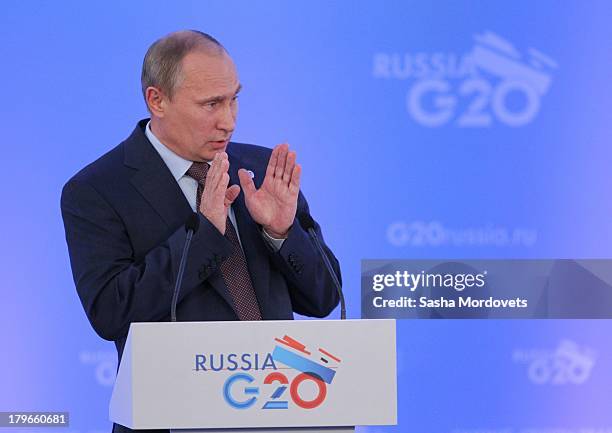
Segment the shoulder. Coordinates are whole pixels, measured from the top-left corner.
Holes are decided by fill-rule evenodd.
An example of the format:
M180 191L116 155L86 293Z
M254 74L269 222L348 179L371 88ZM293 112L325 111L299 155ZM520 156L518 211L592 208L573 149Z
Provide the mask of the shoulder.
M84 194L94 194L104 197L108 200L116 194L126 190L126 186L129 182L134 170L125 163L126 159L126 147L130 141L134 141L134 133L129 137L101 156L81 169L67 181L62 190L62 202L76 196Z
M106 202L112 194L112 190L121 190L127 177L121 173L124 169L123 158L123 142L80 170L67 181L62 190L61 200L62 206L72 201L85 202L86 198L103 197Z
M123 142L118 145L94 161L87 165L72 176L68 182L77 181L92 183L96 183L101 182L111 176L116 176L118 167L122 167L124 158L123 146Z
M148 141L144 133L144 126L149 119L142 119L136 126L133 131L127 138L110 150L80 170L73 176L69 179L64 188L77 184L86 184L95 189L101 191L112 189L120 189L128 182L139 162L147 159L147 151L151 154L151 150L147 145Z
M243 161L248 161L252 163L257 163L267 165L271 155L272 149L258 145L234 142L230 142L228 146L227 152L232 156Z

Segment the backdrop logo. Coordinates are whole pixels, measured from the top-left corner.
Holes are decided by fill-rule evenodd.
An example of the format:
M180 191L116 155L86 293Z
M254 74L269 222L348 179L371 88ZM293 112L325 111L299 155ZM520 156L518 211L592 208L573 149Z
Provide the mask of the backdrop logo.
M536 229L522 227L509 227L490 224L481 226L457 228L448 226L439 221L424 221L420 220L410 221L400 221L392 222L387 228L386 238L389 243L396 247L443 247L447 246L466 247L531 247L536 243L538 234Z
M104 387L110 387L114 385L116 377L117 363L117 357L116 352L106 351L88 351L84 350L79 353L79 361L85 365L92 365L94 368L95 379L98 384Z
M451 124L461 127L489 127L496 121L511 127L519 127L532 122L540 110L542 97L548 92L552 80L551 71L557 67L556 62L536 49L530 47L523 55L508 41L490 31L474 37L474 45L470 52L463 54L437 52L433 53L378 53L374 56L373 73L375 78L408 80L412 81L406 97L407 110L413 120L426 127L439 127Z
M530 381L535 384L540 385L561 385L572 384L576 385L585 383L589 378L596 359L594 352L588 348L582 348L575 342L568 340L563 340L554 351L542 350L516 350L513 354L513 361L520 363L525 363L527 366L527 374Z
M222 390L223 398L228 405L236 409L247 409L253 407L262 398L264 402L257 405L260 409L288 409L291 403L302 409L313 409L322 405L327 396L327 388L332 382L341 359L322 348L313 353L301 342L286 335L281 339L275 338L277 344L271 353L262 354L242 353L213 354L207 355L195 354L196 371L233 372L225 381ZM263 376L250 374L267 370L273 370Z

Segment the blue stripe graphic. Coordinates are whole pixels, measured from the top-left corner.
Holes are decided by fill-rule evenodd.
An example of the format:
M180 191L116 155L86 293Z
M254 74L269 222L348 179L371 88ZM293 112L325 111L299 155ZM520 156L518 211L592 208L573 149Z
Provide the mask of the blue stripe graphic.
M281 387L277 388L271 397L272 399L276 399L280 397L283 394L287 387L285 386L279 386Z
M317 376L326 383L331 384L332 381L335 374L335 371L296 354L276 345L272 354L273 359L299 371Z
M270 401L265 404L262 409L288 409L288 402L286 401L282 401L274 402Z

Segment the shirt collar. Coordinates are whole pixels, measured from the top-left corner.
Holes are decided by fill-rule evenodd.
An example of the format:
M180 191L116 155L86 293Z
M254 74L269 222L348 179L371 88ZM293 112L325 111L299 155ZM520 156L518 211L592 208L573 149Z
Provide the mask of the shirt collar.
M150 120L145 127L145 134L164 162L172 174L176 181L183 177L187 171L191 166L193 162L185 159L175 153L160 141L153 133L150 127Z

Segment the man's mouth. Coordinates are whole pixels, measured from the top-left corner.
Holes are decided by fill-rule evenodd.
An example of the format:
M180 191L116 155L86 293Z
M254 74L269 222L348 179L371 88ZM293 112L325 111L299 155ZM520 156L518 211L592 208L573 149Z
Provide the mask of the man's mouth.
M227 140L211 141L210 142L213 146L213 148L218 149L225 147L228 143L228 140L226 139Z

